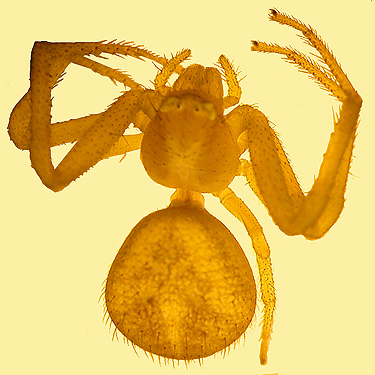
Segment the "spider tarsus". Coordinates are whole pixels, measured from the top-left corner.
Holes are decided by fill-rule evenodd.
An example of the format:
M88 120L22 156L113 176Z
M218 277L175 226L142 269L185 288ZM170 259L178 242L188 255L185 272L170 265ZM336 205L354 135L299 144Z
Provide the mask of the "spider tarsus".
M269 10L269 15L270 17L274 17L278 14L281 13L275 8L273 8Z

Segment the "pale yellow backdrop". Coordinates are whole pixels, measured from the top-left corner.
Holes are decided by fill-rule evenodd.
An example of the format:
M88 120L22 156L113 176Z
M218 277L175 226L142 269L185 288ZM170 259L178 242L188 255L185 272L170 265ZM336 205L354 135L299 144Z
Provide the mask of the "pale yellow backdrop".
M0 373L5 374L211 374L268 374L293 375L374 373L374 240L374 163L375 119L374 68L375 4L369 0L343 1L194 1L77 1L53 2L36 0L3 4L1 25L2 45L0 79L1 100L0 113L1 176L0 295ZM175 368L154 363L141 352L138 357L129 345L112 340L108 326L102 322L102 303L98 301L107 270L119 247L132 227L146 214L167 205L171 191L156 185L145 175L136 153L119 164L119 158L103 162L60 193L53 193L43 186L30 166L28 153L17 150L9 140L6 130L10 110L27 90L30 53L34 40L62 41L133 40L160 54L170 55L185 47L193 49L193 61L212 66L222 52L233 59L244 75L242 103L256 104L274 122L304 188L308 190L317 171L332 128L332 106L337 109L337 103L305 76L279 58L250 52L250 39L260 39L294 46L307 52L307 48L292 30L267 21L267 10L273 6L314 26L330 45L364 102L348 188L346 207L339 221L323 240L310 242L301 237L287 237L277 229L241 179L233 184L237 192L252 208L263 226L271 247L278 301L274 333L267 367L261 367L258 362L260 309L255 323L235 350L223 359L219 356L206 359L203 365L191 364L187 370L183 364ZM78 69L69 68L66 80L55 91L54 120L61 120L102 110L118 93L109 81ZM256 270L250 242L241 226L224 211L215 199L207 197L207 207L234 232ZM154 78L156 68L150 63L136 63L128 59L120 66L146 85Z

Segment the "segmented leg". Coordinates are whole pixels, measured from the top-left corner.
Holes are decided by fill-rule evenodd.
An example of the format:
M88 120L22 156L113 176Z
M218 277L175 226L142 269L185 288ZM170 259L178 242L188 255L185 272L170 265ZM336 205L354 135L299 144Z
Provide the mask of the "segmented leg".
M308 194L303 194L280 142L265 116L261 112L250 106L241 106L235 109L227 116L227 121L236 123L243 131L242 139L246 138L250 155L251 167L243 164L243 172L251 185L255 186L275 223L279 226L281 230L290 235L303 234L306 238L313 239L322 237L337 220L343 208L345 191L354 142L362 100L351 84L334 57L325 44L312 28L291 17L272 10L270 14L270 19L290 26L302 32L308 43L318 50L327 67L323 67L295 50L261 42L253 42L252 50L262 52L269 52L282 54L291 62L313 77L316 82L330 92L342 103L338 119L334 125L334 131L331 135L328 147L323 159L318 176Z
M240 198L238 198L230 188L227 188L218 193L214 193L215 196L219 197L220 201L227 210L243 223L252 241L252 245L255 252L259 270L260 284L261 299L264 305L261 338L260 361L263 366L267 363L267 355L270 343L273 324L276 300L270 253L270 249L265 237L261 226L250 210Z
M238 73L232 64L225 55L220 55L218 60L218 64L217 66L221 69L222 75L228 87L228 95L223 98L224 103L224 109L228 108L235 105L239 103L241 96L242 92L241 88L239 84L240 80L238 78Z
M167 84L168 81L172 74L178 72L180 75L184 69L180 65L183 61L187 60L191 55L191 49L183 49L183 50L164 63L163 67L156 76L154 81L154 85L156 90L160 89Z
M139 110L144 89L127 74L89 59L85 55L100 56L104 53L122 56L128 55L140 59L147 58L164 65L169 61L142 48L125 42L60 43L36 42L32 53L30 79L30 88L28 92L15 107L11 115L8 130L10 136L18 148L30 150L30 156L33 166L45 185L53 190L57 191L62 189L103 158L129 151L138 147L140 136L122 136L128 125L135 120L135 115ZM90 69L97 73L130 87L133 91L127 92L113 103L108 110L101 113L51 125L51 90L60 80L65 69L71 62ZM67 155L55 169L52 164L50 148L56 145L78 141Z

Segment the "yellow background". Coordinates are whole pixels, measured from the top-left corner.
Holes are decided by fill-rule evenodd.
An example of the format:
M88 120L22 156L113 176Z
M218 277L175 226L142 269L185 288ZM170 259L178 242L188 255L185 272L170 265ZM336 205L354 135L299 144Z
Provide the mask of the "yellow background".
M375 119L374 68L375 4L369 0L345 1L214 1L76 1L54 2L37 0L8 3L2 7L3 20L0 25L2 40L0 84L1 95L0 118L1 174L0 351L0 373L5 374L198 374L225 374L232 373L293 375L375 373L373 362L374 308L374 163ZM332 106L337 109L337 103L310 80L279 57L250 52L250 40L257 39L293 46L308 52L308 48L291 29L267 21L267 12L272 6L313 25L328 43L364 101L346 198L346 206L338 222L323 239L311 243L301 237L287 237L276 228L241 178L233 184L237 192L251 207L263 226L271 248L278 301L274 332L267 367L261 367L258 362L260 309L255 323L238 346L223 359L220 355L204 360L204 365L190 364L188 371L182 362L176 369L151 362L140 350L138 358L131 346L112 340L108 325L102 323L102 302L98 302L106 272L118 249L132 227L145 215L168 204L171 191L156 185L145 175L136 152L119 164L116 158L101 163L60 193L53 193L43 186L30 166L28 153L17 150L9 140L6 130L9 114L28 87L30 51L35 40L61 41L132 40L159 54L169 55L187 47L192 49L194 62L212 66L222 52L232 59L246 77L242 82L242 103L256 104L274 122L304 189L308 190L318 169L332 129ZM66 79L54 92L54 121L99 112L119 93L109 81L76 67L69 67ZM240 224L230 217L214 198L207 197L207 208L229 227L241 243L256 273L250 241ZM150 63L139 63L126 58L120 66L146 85L154 78L156 68Z

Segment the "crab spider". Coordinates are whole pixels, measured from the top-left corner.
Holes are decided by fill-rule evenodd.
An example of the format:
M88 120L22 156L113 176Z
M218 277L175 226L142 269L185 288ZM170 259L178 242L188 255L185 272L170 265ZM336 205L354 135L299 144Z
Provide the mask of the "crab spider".
M276 301L269 247L259 223L246 205L228 186L236 176L243 176L265 206L276 225L287 235L301 234L310 240L322 237L337 220L343 208L345 191L362 100L326 45L313 29L292 17L271 9L269 19L301 31L306 42L316 49L320 55L321 65L293 49L260 42L253 42L252 51L281 54L341 102L341 107L318 175L309 193L303 193L281 144L265 115L251 105L239 105L241 90L235 69L224 55L219 56L218 68L193 64L185 68L181 65L190 55L190 50L183 50L168 60L141 47L125 42L59 43L35 42L31 58L30 89L13 109L9 123L9 136L18 148L29 150L32 166L44 184L54 191L60 191L101 160L140 149L141 160L150 178L161 185L175 189L168 207L150 214L137 224L123 243L110 269L105 286L105 303L109 317L117 329L134 344L149 352L168 358L186 360L201 359L225 348L240 337L252 320L256 303L256 287L252 271L240 245L225 226L205 210L202 193L212 193L244 225L252 241L259 269L261 299L263 303L260 362L266 365ZM124 85L127 89L105 112L67 121L51 124L51 92L70 63L78 64ZM125 73L89 59L88 55L100 56L104 53L149 60L162 66L154 79L154 89L146 89ZM51 162L51 147L66 143L76 143L56 168ZM123 134L131 123L141 131L138 135ZM171 87L168 83L173 72L179 76ZM228 96L223 95L223 79L228 87ZM249 151L249 161L240 157ZM224 110L236 106L225 116Z

